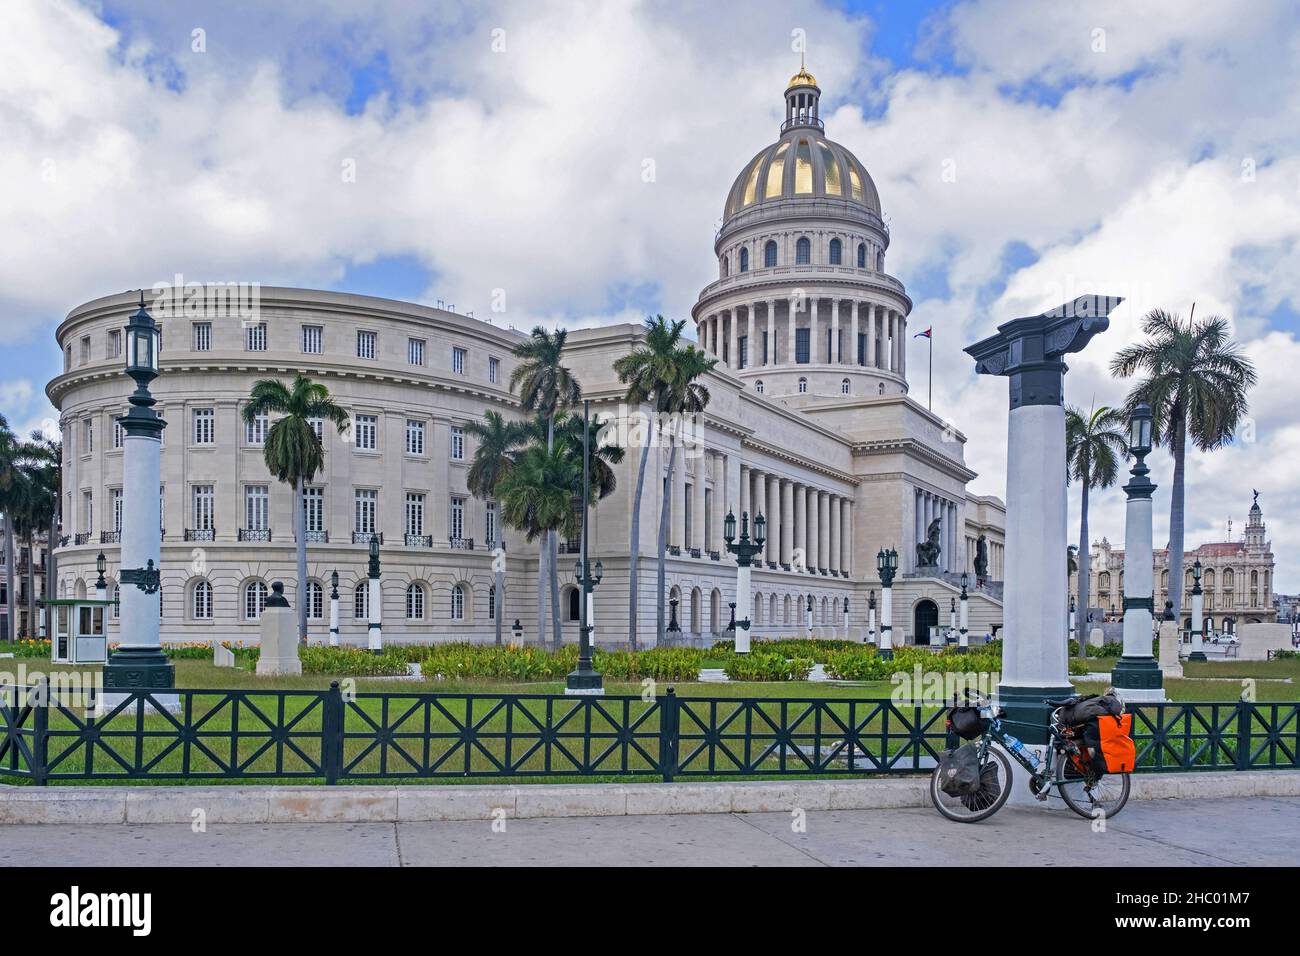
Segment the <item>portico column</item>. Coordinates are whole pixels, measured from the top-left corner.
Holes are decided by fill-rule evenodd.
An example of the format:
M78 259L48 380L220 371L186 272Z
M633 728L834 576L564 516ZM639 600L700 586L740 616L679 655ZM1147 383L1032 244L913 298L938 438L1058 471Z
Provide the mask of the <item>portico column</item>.
M819 571L828 567L830 539L829 528L829 492L818 491L818 567Z
M750 499L750 469L746 466L741 464L740 471L739 510L735 515L739 521L742 515L751 512ZM751 515L751 520L755 516Z
M807 488L807 516L808 540L806 561L810 573L816 573L818 566L819 538L818 509L818 493L814 487Z
M692 489L693 495L689 547L708 550L708 543L704 540L706 521L706 490L707 465L711 452L701 450L700 456L695 459L695 471Z
M794 536L794 514L793 501L794 483L789 480L781 480L781 506L782 522L780 542L780 560L783 565L789 566L792 560L792 552Z
M795 529L795 547L802 552L805 571L811 563L808 554L807 501L807 486L801 483L796 485L794 501Z
M675 465L673 470L671 486L671 517L669 539L669 544L680 548L684 545L685 535L685 483L686 464L682 449L678 447Z
M841 546L840 569L845 575L851 575L852 571L852 511L853 503L852 499L844 498L841 505Z
M842 348L840 337L839 298L834 298L832 303L830 359L831 364L842 364Z
M1066 440L1063 398L1066 353L1081 351L1094 336L1108 327L1107 313L1122 300L1116 297L1088 295L1037 316L1018 318L1000 325L996 334L964 349L975 360L977 373L1009 377L1006 557L1003 618L1005 623L1001 682L998 692L1010 732L1029 744L1046 744L1048 711L1043 699L1074 693L1067 675L1067 643L1060 637L1066 632L1068 591L1066 564L1067 530ZM1149 653L1150 631L1145 638Z
M776 299L768 299L767 304L767 352L763 365L775 365L776 355L775 312Z
M780 481L778 477L770 474L766 478L766 495L768 503L767 531L768 539L771 543L768 547L767 559L773 561L780 562L781 525L783 518L780 506Z
M839 568L840 546L840 497L832 496L829 501L829 543L828 566L832 572L838 572Z

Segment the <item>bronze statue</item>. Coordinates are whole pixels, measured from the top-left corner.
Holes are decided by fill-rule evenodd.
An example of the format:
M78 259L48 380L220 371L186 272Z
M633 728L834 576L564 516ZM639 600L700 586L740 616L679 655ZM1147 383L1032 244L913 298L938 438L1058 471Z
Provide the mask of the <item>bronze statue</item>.
M927 532L927 541L916 545L917 561L917 567L936 567L942 550L940 543L941 535L941 519L935 518L930 522Z
M986 536L982 534L978 537L976 544L976 552L973 564L977 579L978 585L982 585L988 574L988 546Z

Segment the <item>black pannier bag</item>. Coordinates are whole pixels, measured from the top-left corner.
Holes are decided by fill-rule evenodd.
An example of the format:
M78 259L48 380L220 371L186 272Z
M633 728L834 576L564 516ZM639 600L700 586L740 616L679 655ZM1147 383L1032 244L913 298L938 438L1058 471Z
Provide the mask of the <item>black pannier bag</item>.
M999 780L998 763L989 758L981 769L980 776L980 785L975 792L960 797L962 804L969 810L975 812L982 811L993 805L1001 794L1002 786Z
M967 797L979 792L981 784L981 769L978 762L978 753L975 746L969 744L947 752L940 759L939 768L940 789L949 796L958 797Z
M1104 695L1086 695L1063 707L1061 718L1064 725L1072 727L1082 726L1101 716L1119 717L1123 712L1123 702L1113 694Z
M981 716L978 707L970 706L955 706L949 711L948 720L950 727L956 735L965 740L974 740L983 735L988 726L989 721Z

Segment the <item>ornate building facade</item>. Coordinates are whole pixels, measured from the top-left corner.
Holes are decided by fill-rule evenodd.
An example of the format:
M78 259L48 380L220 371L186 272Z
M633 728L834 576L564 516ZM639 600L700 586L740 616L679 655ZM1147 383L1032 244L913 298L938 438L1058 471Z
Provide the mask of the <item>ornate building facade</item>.
M880 548L897 547L901 573L894 586L895 640L926 641L947 622L961 571L971 570L979 537L987 544L990 580L1000 578L1005 512L1000 499L970 493L962 433L908 397L906 346L909 301L902 283L884 271L889 238L875 185L860 160L824 135L816 80L803 69L789 83L779 138L746 163L724 202L724 221L713 245L720 277L701 292L693 313L700 344L721 360L707 383L711 396L699 442L667 479L667 453L650 456L661 479L647 481L641 509L640 640L654 642L655 548L662 495L669 498L668 596L679 601L682 632L702 640L723 635L735 589L735 566L722 541L726 513L765 513L770 543L753 575L751 616L758 637L802 633L809 604L816 627L866 626ZM305 495L309 576L306 600L313 631L327 627L329 577L339 571L344 642L364 643L366 546L380 535L385 637L400 641L492 638L492 548L506 546L505 622L524 641L537 640L537 552L501 526L494 504L468 495L465 474L475 449L463 426L493 409L512 419L524 415L508 385L521 333L439 308L343 293L268 288L254 316L155 315L164 329L161 374L153 389L168 425L163 447L163 635L165 640L254 639L269 583L281 579L291 602L297 602L290 492L271 478L261 458L267 423L244 424L240 413L255 379L304 373L325 384L353 418L347 439L325 427L326 467ZM122 496L121 457L114 419L125 407L120 330L135 301L123 293L75 307L56 332L66 369L46 387L64 428L65 539L59 551L59 594L82 594L93 587L95 555L103 549L115 576ZM617 468L618 490L594 509L591 552L606 568L594 602L597 642L627 643L628 547L639 455L630 453ZM570 332L566 357L596 415L643 414L620 407L623 392L611 365L640 342L639 326L613 325ZM980 635L1001 623L1000 588L972 591L970 628ZM565 638L577 639L577 604L572 567L560 561ZM938 561L921 564L917 544L938 543Z
M1184 577L1183 597L1180 618L1184 627L1190 627L1193 564L1201 562L1204 612L1212 629L1229 634L1243 623L1272 623L1278 621L1278 610L1273 593L1275 562L1262 511L1256 498L1250 507L1244 532L1237 541L1209 542L1185 552L1182 570ZM1114 547L1104 538L1092 544L1090 558L1090 602L1095 614L1112 618L1122 613L1124 562L1124 549ZM1160 610L1168 599L1170 572L1168 548L1154 551L1155 606ZM1078 602L1078 576L1077 572L1070 577L1071 598Z

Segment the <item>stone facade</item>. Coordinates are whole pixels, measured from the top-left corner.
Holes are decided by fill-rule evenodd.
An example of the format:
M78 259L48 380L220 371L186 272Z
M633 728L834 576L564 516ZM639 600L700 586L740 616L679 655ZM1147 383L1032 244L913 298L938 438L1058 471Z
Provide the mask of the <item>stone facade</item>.
M641 513L640 641L654 642L656 538L662 495L670 496L666 578L684 636L706 641L727 628L737 575L722 539L725 514L765 513L770 544L752 578L754 635L803 633L803 606L813 598L815 627L841 627L866 628L879 548L897 547L901 573L895 592L895 642L946 624L979 535L990 543L990 587L971 594L970 627L977 636L999 627L1004 508L998 499L970 494L963 434L907 396L905 319L911 305L900 282L883 272L888 239L874 186L856 158L821 135L814 85L792 83L783 139L750 162L727 202L728 217L716 245L724 277L704 290L694 311L701 344L722 359L706 383L711 394L701 440L666 482L667 450L651 449ZM291 493L269 476L262 459L261 430L244 425L239 414L255 380L304 373L325 384L354 421L346 440L326 426L326 470L313 484L308 532L309 618L314 636L328 629L330 573L339 571L342 640L364 645L366 548L371 532L382 534L383 631L386 641L491 640L491 550L504 536L507 555L504 623L521 622L523 641L537 640L537 550L495 522L493 505L468 496L465 475L475 449L459 429L491 408L515 419L522 415L508 384L520 331L442 309L342 293L264 287L255 316L154 315L163 328L162 373L152 388L168 423L162 454L163 640L255 639L266 588L277 578L296 607ZM92 585L94 557L102 548L116 577L122 476L114 424L128 393L116 336L133 306L131 295L114 295L75 308L56 331L66 368L46 389L64 428L65 543L59 552L59 594L81 595ZM632 448L616 471L619 489L594 510L590 551L605 566L593 613L597 643L627 643L629 540L640 448ZM570 332L566 357L596 415L629 416L612 364L640 342L639 326L613 325ZM559 565L565 640L577 639L572 546L562 542ZM916 545L933 519L940 520L942 552L938 568L917 570ZM775 195L746 204L747 176L774 183ZM772 331L766 358L747 347L762 324ZM769 172L783 141L792 164L784 174ZM779 247L772 267L761 256L773 240Z
M1202 566L1202 586L1204 593L1204 614L1215 631L1231 632L1245 623L1272 623L1278 621L1278 607L1273 594L1275 561L1261 509L1256 501L1250 508L1244 534L1236 541L1206 543L1185 552L1183 564L1184 584L1180 619L1184 629L1190 626L1193 564L1199 559ZM1122 613L1124 569L1124 549L1113 547L1105 537L1092 544L1090 558L1090 604L1108 618ZM1154 551L1155 608L1162 610L1169 593L1169 554L1167 548ZM1079 576L1076 572L1070 576L1070 596L1077 601Z

